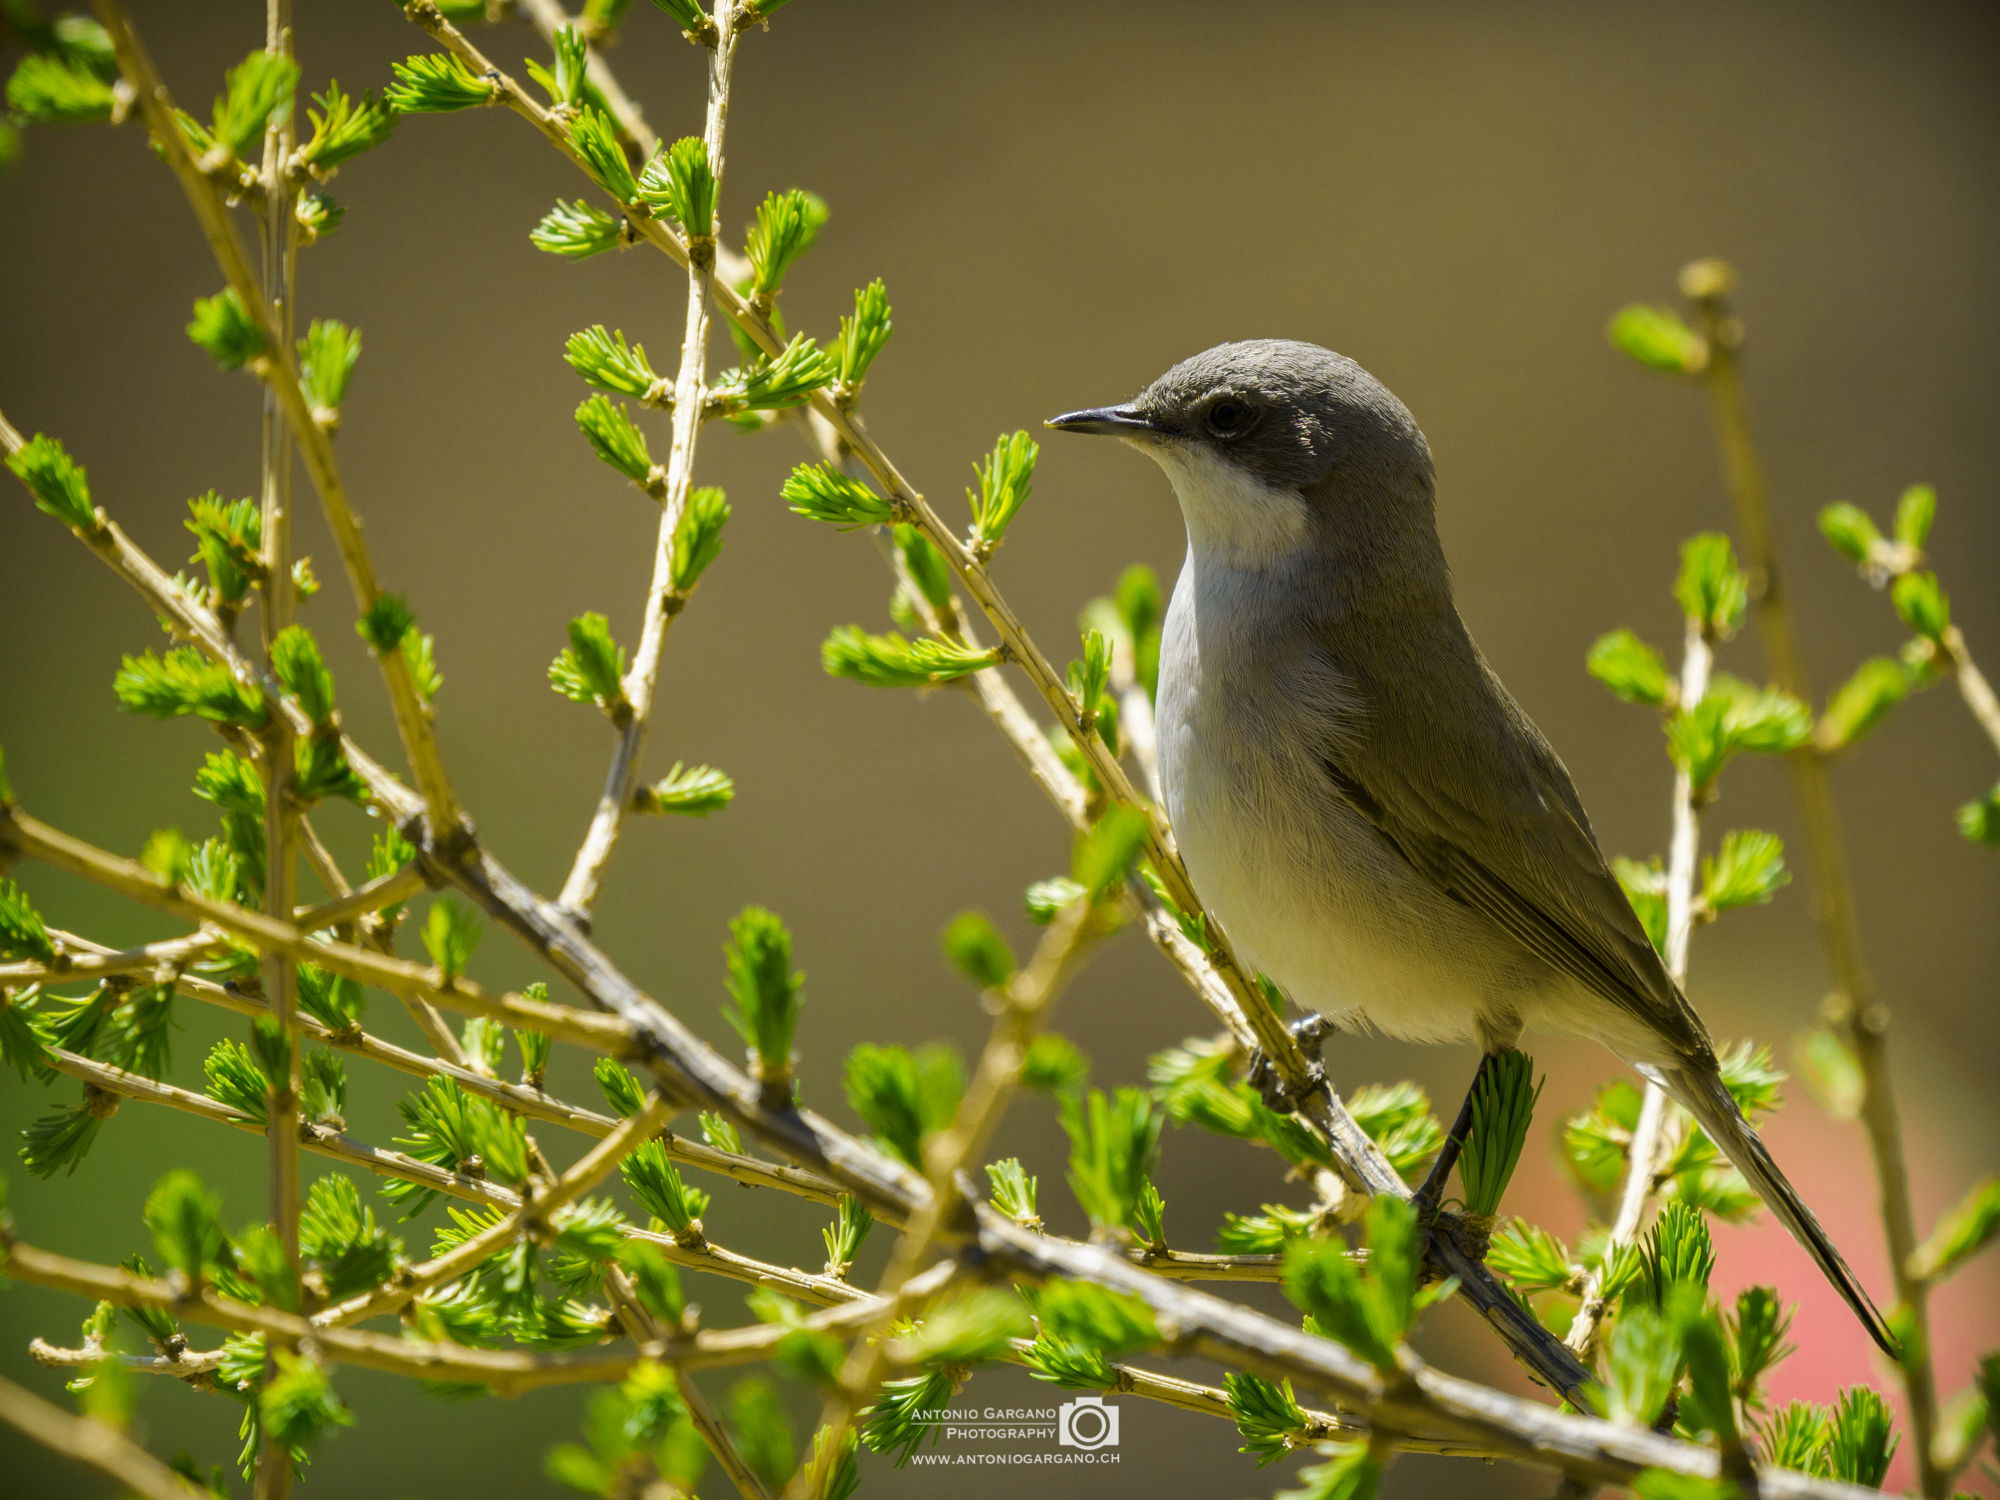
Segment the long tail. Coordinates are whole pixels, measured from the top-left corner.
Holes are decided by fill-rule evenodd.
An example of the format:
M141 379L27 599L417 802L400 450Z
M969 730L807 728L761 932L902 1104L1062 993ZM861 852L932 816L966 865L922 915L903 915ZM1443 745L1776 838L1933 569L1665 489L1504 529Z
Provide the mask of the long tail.
M1883 1317L1814 1214L1790 1184L1726 1088L1713 1062L1703 1068L1696 1063L1674 1068L1642 1066L1639 1071L1666 1090L1671 1098L1689 1111L1719 1149L1742 1174L1844 1298L1878 1346L1893 1358L1899 1351Z

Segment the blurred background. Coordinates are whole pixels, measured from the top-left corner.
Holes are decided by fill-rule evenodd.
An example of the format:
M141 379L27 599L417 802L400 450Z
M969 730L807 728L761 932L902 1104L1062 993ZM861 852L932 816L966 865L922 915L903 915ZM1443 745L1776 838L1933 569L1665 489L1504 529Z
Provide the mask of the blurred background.
M1676 268L1711 253L1741 268L1750 393L1813 672L1822 686L1901 639L1893 615L1814 534L1817 507L1847 497L1883 514L1909 481L1940 489L1933 553L1972 645L1998 661L2000 291L1994 279L1997 13L1978 4L1264 4L803 2L741 51L723 219L738 230L764 190L802 184L827 196L833 219L784 298L792 325L827 338L858 284L885 277L898 330L868 384L868 426L947 515L995 433L1131 393L1171 362L1224 338L1296 336L1354 355L1407 401L1431 437L1462 610L1497 668L1567 759L1610 852L1664 849L1670 775L1656 723L1586 679L1585 647L1621 623L1671 648L1680 632L1669 588L1681 539L1730 522L1700 396L1615 356L1601 329L1623 301L1672 301ZM582 391L559 354L569 332L600 321L648 344L666 369L679 340L681 272L650 251L569 264L531 249L527 230L582 182L523 122L499 110L406 120L391 143L341 173L344 229L302 258L302 310L359 325L365 348L339 449L382 574L438 636L443 744L483 836L523 877L553 891L592 807L610 740L600 717L552 697L543 674L571 615L595 608L635 640L656 512L590 454L569 416ZM859 1039L977 1043L985 1020L935 940L957 910L986 908L1025 946L1022 887L1067 865L1069 837L993 731L960 695L872 691L822 675L817 644L834 624L886 625L886 574L868 541L799 522L776 498L798 439L711 429L697 473L736 503L724 553L671 640L650 765L707 760L735 774L739 799L714 819L636 822L615 861L597 932L626 969L716 1043L739 1047L719 1015L726 920L754 900L789 920L807 979L804 1090L838 1117L839 1060ZM258 394L184 339L190 302L220 281L176 187L133 127L35 131L0 195L0 406L20 429L57 433L89 468L98 500L171 568L187 554L186 497L255 490ZM1894 1016L1893 1053L1922 1226L1996 1161L2000 865L1954 832L1952 809L1993 782L1993 755L1948 686L1909 702L1841 767L1837 782L1872 962ZM187 786L212 736L120 715L109 688L119 657L156 639L134 595L16 491L0 507L0 733L18 796L41 817L123 852L157 826L212 827ZM999 581L1051 656L1069 655L1078 608L1136 560L1172 579L1184 540L1163 476L1127 449L1048 436L1035 493L998 562ZM321 1446L310 1493L552 1495L541 1455L576 1430L579 1392L453 1406L384 1377L340 1372L361 1425ZM25 1236L100 1261L143 1247L142 1193L168 1165L198 1163L238 1223L261 1211L261 1144L132 1103L73 1181L8 1176ZM1792 1047L1827 986L1804 889L1701 933L1690 987L1715 1033ZM1107 1084L1140 1080L1146 1056L1210 1023L1136 932L1105 949L1058 1011ZM1255 1475L1229 1426L1125 1401L1121 1466L1037 1472L1049 1495L1264 1494L1298 1464ZM1776 1393L1818 1399L1889 1372L1780 1229L1722 1230L1720 1288L1774 1280L1803 1307ZM1794 1088L1770 1143L1882 1301L1889 1287L1864 1139ZM1292 1195L1269 1157L1172 1132L1161 1169L1174 1239L1203 1248L1221 1215ZM134 0L137 19L182 102L204 103L263 30L260 4ZM425 39L389 5L297 0L306 86L378 87ZM1597 1048L1532 1040L1550 1082L1509 1206L1569 1235L1584 1222L1554 1145L1559 1122L1618 1066ZM662 15L638 5L611 61L665 136L699 130L702 70ZM305 614L331 652L352 729L386 754L394 741L307 489L303 540L330 586ZM1935 1309L1941 1384L1956 1393L2000 1330L2000 1263L1988 1258L1945 1287ZM817 1214L722 1184L708 1224L732 1248L818 1263ZM139 1421L154 1449L231 1460L237 1407L162 1381L143 1389ZM1473 1056L1344 1037L1329 1058L1342 1085L1413 1077L1454 1105ZM34 1334L73 1344L83 1304L13 1287L0 1296L0 1370L60 1397L24 1349ZM147 914L31 867L20 872L53 921L120 943L169 931ZM1079 1230L1046 1102L1026 1101L999 1144L1039 1171L1052 1226ZM1545 1476L1406 1459L1390 1476L1392 1495L1546 1494ZM1733 768L1708 826L1796 827L1781 766ZM1452 1369L1521 1388L1469 1314L1447 1308L1427 1326L1427 1352ZM870 1461L868 1494L1018 1494L1009 1470L896 1471ZM4 1431L0 1467L16 1494L109 1493ZM386 1143L400 1081L355 1068L352 1128ZM970 1404L1053 1405L1055 1391L1003 1370L967 1389ZM219 1023L183 1003L173 1078L192 1084ZM28 1086L0 1080L6 1136L76 1088ZM473 967L497 985L536 978L524 949L493 933ZM479 40L505 66L544 51L516 21ZM741 1320L738 1288L696 1281L714 1324ZM588 1074L566 1057L553 1086L588 1099ZM370 1027L404 1038L403 1018L377 996ZM361 819L327 817L343 851L361 847ZM1753 678L1763 669L1750 639L1721 664Z

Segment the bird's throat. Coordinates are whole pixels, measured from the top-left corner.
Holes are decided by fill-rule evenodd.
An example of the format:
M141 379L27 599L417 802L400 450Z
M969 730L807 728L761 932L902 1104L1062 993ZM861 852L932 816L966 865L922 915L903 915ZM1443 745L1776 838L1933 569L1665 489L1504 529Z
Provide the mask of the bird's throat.
M1145 444L1140 446L1162 466L1170 480L1185 517L1191 549L1197 558L1234 570L1258 572L1282 568L1297 559L1309 544L1309 514L1304 497L1297 490L1276 487L1207 448L1185 444Z

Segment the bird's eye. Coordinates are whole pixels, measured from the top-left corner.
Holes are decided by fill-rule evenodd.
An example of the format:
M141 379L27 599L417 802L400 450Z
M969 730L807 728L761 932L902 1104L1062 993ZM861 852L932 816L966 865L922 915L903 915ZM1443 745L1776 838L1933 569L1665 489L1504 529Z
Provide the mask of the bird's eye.
M1255 409L1244 400L1234 397L1224 397L1211 404L1205 414L1205 421L1210 430L1217 435L1227 437L1239 435L1251 426L1255 415Z

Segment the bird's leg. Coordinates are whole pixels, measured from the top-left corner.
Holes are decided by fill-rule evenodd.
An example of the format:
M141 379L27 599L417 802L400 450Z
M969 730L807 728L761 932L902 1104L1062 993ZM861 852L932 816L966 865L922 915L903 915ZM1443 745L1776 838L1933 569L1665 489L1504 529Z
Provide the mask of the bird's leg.
M1445 1188L1471 1127L1474 1100L1481 1081L1496 1053L1485 1049L1458 1113L1430 1170L1412 1200L1418 1212L1419 1222L1427 1221L1436 1215Z
M1289 1096L1282 1081L1261 1049L1254 1049L1251 1055L1245 1081L1257 1090L1263 1102L1274 1111L1287 1114L1299 1101ZM1320 1055L1325 1039L1337 1029L1324 1015L1313 1012L1290 1024L1288 1031L1310 1065L1316 1068L1320 1065Z

